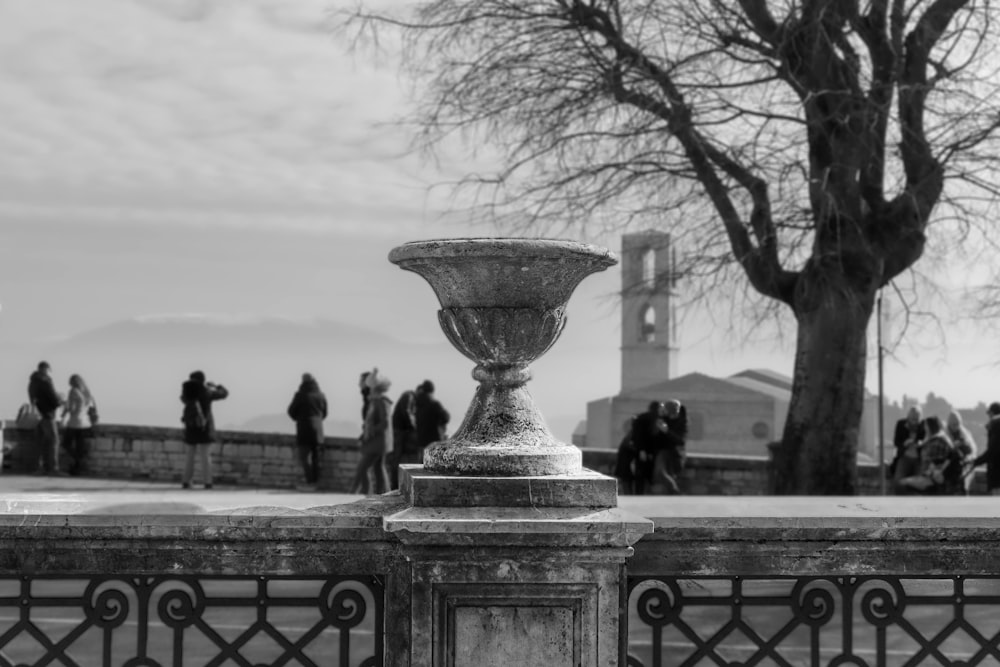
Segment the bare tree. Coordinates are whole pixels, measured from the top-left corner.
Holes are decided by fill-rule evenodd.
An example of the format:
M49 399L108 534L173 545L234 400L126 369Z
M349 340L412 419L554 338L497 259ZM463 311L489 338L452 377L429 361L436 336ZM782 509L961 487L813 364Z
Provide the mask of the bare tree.
M489 144L500 156L502 168L488 177L472 176L465 181L486 188L485 209L496 218L550 231L553 225L650 223L672 232L685 273L731 285L734 270L759 294L792 310L797 333L792 396L778 460L780 493L853 494L856 488L856 457L866 369L866 332L878 290L914 265L924 252L931 221L961 235L977 210L975 200L994 201L998 75L984 57L994 51L994 10L986 0L429 0L405 16L373 15L361 9L352 16L364 27L401 29L405 65L417 86L419 106L414 119L423 146L435 146L455 135Z

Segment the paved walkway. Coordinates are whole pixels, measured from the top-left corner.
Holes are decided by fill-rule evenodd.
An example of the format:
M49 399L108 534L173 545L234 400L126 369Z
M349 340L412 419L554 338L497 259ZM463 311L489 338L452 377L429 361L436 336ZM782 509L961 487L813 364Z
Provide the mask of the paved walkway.
M346 503L362 499L361 495L285 489L267 489L217 485L209 491L197 485L191 489L181 489L179 484L133 480L2 474L0 476L0 513L31 513L52 514L108 512L117 513L176 512L180 511L198 513L229 509L266 506L300 509Z

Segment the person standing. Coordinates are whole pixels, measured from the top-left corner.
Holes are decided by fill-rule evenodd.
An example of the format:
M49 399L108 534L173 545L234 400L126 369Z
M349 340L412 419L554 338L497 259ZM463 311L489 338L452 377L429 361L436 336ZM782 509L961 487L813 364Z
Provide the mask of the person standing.
M656 400L649 403L646 411L635 416L632 422L631 440L637 456L636 462L635 487L636 494L641 495L649 492L653 481L654 464L658 450L661 444L659 436L667 429L663 417L666 409L661 401Z
M406 390L399 397L393 409L392 416L393 450L388 456L388 466L390 490L395 490L399 488L399 465L406 463L421 463L421 450L417 444L416 423L416 393L411 390Z
M212 402L228 398L228 391L223 385L206 382L205 374L201 370L190 373L188 380L182 384L181 400L184 405L182 420L184 424L184 440L187 445L185 465L182 477L182 488L191 488L196 455L200 459L205 489L213 488L213 480L210 448L216 437Z
M298 456L304 472L306 484L311 485L317 484L320 476L320 449L324 441L323 422L329 414L327 400L314 377L308 373L303 373L299 387L287 409L287 414L296 424L296 439Z
M64 421L64 439L63 446L70 458L69 474L75 476L85 471L87 456L93 436L93 418L96 414L96 405L88 386L80 375L74 373L69 379L70 388L61 416Z
M431 380L424 380L417 388L415 394L415 409L417 444L421 457L425 448L434 442L446 439L447 426L450 420L450 414L434 396L435 386Z
M360 374L359 379L359 388L362 399L362 420L365 417L370 399L371 388L369 385L368 379L372 372L370 371L365 371ZM375 371L377 374L377 367Z
M986 450L973 460L973 468L984 463L987 465L986 478L989 495L1000 495L1000 402L992 402L987 409L988 422L986 426L987 434L987 443Z
M637 451L632 440L632 417L624 423L624 435L618 446L614 471L614 475L618 482L619 495L636 495L636 468L638 461Z
M367 376L366 381L370 389L362 434L360 441L360 458L351 488L352 492L367 495L369 491L369 471L374 473L374 494L385 494L387 483L384 459L386 454L391 448L391 425L390 418L392 401L385 394L391 386L391 381L375 369Z
M896 475L896 469L901 459L910 451L909 458L912 459L912 446L919 445L926 437L926 427L922 417L922 412L919 406L914 405L910 407L906 417L897 421L894 432L893 441L895 452L894 457L888 468L888 477L897 480L907 475Z
M972 472L971 465L977 454L977 445L971 433L964 424L961 415L956 411L951 411L946 421L946 432L954 445L962 473L955 490L956 494L968 495L973 476L964 472Z
M666 428L658 431L656 435L657 445L653 468L654 483L663 487L668 495L681 495L679 480L684 466L686 447L685 439L688 429L686 409L678 400L673 399L665 402L662 420Z
M37 450L42 463L44 475L56 475L60 473L58 460L59 444L59 430L56 421L56 413L63 403L63 399L56 390L51 375L51 366L47 361L41 361L29 378L28 393L29 401L39 414L39 420L35 428Z

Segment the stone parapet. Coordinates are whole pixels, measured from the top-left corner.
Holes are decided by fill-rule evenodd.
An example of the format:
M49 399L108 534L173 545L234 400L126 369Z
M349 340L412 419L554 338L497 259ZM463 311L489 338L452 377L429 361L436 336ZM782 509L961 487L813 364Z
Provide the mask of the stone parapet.
M89 474L94 477L179 481L186 451L180 428L114 424L103 424L98 427L91 452ZM291 489L304 480L298 461L294 435L223 430L218 432L219 442L213 449L213 463L218 482L227 484ZM689 452L681 480L682 488L687 495L712 496L766 496L768 485L768 458L761 456L725 456ZM348 492L359 458L354 438L328 437L322 449L322 469L319 489L338 492ZM34 437L30 431L11 427L9 422L2 432L9 451L3 462L4 468L15 472L29 472ZM583 448L583 466L592 474L613 476L616 452L608 449ZM859 464L859 496L879 496L881 492L878 467L869 461ZM981 469L975 473L970 491L974 495L985 495L985 471ZM438 498L435 503L448 503L447 499Z
M775 497L734 500L702 497L622 497L619 504L623 509L652 518L655 532L642 538L628 564L630 576L669 574L679 576L893 574L949 575L998 574L996 554L1000 546L1000 513L982 498L856 497Z
M139 478L157 481L179 481L184 465L187 449L181 429L135 425L102 424L95 428L87 463L88 475L99 477L114 478ZM304 481L304 475L298 460L294 435L221 430L217 434L217 443L211 448L215 480L219 483L280 488L291 488ZM344 491L349 489L358 457L356 439L329 437L321 448L321 477L317 486L323 490ZM8 425L2 432L9 449L5 467L16 472L31 472L36 468L38 458L35 449L33 431L13 428ZM60 458L64 468L69 461L65 452L60 452Z

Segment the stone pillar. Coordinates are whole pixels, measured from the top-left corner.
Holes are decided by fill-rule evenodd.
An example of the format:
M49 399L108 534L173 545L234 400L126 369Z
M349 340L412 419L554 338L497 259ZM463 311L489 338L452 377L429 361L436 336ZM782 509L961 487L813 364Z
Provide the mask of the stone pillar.
M388 581L397 618L410 620L404 628L387 621L387 631L399 634L389 651L389 664L419 667L613 667L623 662L619 639L620 617L626 605L624 564L639 536L652 530L652 522L618 510L616 480L584 469L580 450L553 437L524 387L531 376L527 366L552 346L565 326L565 304L583 277L617 262L608 250L573 242L514 239L454 239L406 244L391 251L389 260L426 278L443 306L437 315L447 337L464 355L477 363L472 375L480 384L465 418L451 439L428 446L424 466L402 465L400 473L404 509L383 516L383 528L399 537L402 562Z
M406 465L401 468L401 491L410 507L384 518L384 527L399 538L409 580L410 622L409 665L435 667L611 667L621 664L619 635L620 613L624 606L624 563L640 535L652 531L652 522L617 509L616 479L588 471L575 475L524 477L458 477L429 474L420 466Z

